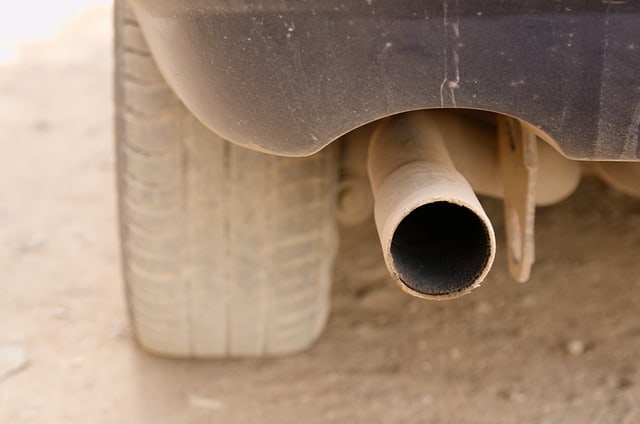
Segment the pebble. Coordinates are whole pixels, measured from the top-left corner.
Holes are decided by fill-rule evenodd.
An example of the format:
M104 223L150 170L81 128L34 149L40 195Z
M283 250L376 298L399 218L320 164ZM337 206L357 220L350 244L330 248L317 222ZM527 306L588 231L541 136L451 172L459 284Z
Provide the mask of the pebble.
M450 358L455 360L460 358L462 356L461 351L457 348L453 347L455 348L450 348L448 351L448 355Z
M585 352L586 346L584 342L580 340L576 339L572 339L567 342L565 348L566 350L570 355L577 356L581 355Z
M187 400L190 405L194 407L203 409L216 410L220 409L224 406L222 402L216 399L202 396L192 393L187 393Z
M360 300L360 304L364 307L370 309L384 309L389 302L389 295L387 291L380 289L373 289L365 294Z
M421 404L425 405L429 405L433 404L434 400L432 396L430 395L424 395L420 400Z
M52 309L52 316L57 319L65 319L67 316L68 312L68 308L65 306L57 306Z
M519 403L525 402L527 399L527 397L525 393L519 390L513 390L508 393L508 399L511 401Z
M503 391L499 393L500 394L498 395L506 400L513 402L520 403L526 402L527 398L526 394L522 391L518 389L513 389L509 390Z
M77 355L72 357L64 359L62 363L63 368L68 369L76 369L81 368L84 364L85 360L83 356L79 355Z
M114 338L116 338L123 339L128 337L129 333L129 329L127 325L123 323L113 325L110 330L110 336Z
M35 130L40 132L44 132L49 130L51 126L50 122L42 118L38 118L40 119L36 119L33 123L33 126Z
M29 365L29 360L27 351L25 345L15 344L9 344L7 345L0 345L0 381L7 378L7 377L24 369Z
M21 250L26 252L35 250L41 247L44 243L44 237L39 234L33 234L22 241Z
M493 309L492 305L490 303L486 302L481 302L477 304L476 305L474 309L475 313L479 315L487 315L491 313Z

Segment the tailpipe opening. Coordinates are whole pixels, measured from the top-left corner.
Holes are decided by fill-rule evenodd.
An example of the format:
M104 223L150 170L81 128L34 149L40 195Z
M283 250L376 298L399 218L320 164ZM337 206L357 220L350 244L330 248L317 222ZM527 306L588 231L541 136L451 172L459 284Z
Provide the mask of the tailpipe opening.
M492 258L492 245L491 230L482 219L471 210L461 205L444 201L440 201L420 206L411 212L400 222L392 238L390 253L398 276L404 284L416 292L432 296L444 296L463 293L475 284L489 265Z
M374 196L374 215L386 265L394 281L407 293L423 298L440 299L460 296L479 286L491 268L495 255L495 237L492 225L468 182L455 168L445 146L446 137L457 132L448 130L448 122L427 111L419 111L396 116L382 121L372 136L368 157L368 172Z

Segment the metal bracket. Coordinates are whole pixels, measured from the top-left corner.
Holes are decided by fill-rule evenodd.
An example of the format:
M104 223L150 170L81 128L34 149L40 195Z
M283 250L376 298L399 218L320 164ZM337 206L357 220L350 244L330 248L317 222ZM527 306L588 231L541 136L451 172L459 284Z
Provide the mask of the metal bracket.
M509 270L514 279L520 282L525 282L529 279L531 268L535 260L535 245L534 232L535 210L535 195L538 170L537 137L531 129L516 119L508 117L501 117L498 121L498 129L499 149L504 191L504 209L507 238Z

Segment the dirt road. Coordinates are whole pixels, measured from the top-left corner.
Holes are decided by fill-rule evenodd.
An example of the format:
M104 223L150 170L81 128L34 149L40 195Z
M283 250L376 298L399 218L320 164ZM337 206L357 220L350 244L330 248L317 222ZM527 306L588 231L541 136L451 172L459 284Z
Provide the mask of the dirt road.
M329 422L352 423L640 423L640 202L617 193L595 180L585 179L576 194L560 205L538 210L537 261L531 281L523 286L512 282L507 275L503 242L494 268L483 287L460 300L434 303L415 300L399 292L380 271L381 264L372 223L343 231L333 299L333 311L327 330L312 350L293 357L274 360L210 361L180 361L155 358L136 349L127 325L117 249L111 118L111 60L109 11L99 8L85 11L55 39L26 46L19 61L0 67L0 423L302 423ZM504 237L499 202L483 199L500 238Z

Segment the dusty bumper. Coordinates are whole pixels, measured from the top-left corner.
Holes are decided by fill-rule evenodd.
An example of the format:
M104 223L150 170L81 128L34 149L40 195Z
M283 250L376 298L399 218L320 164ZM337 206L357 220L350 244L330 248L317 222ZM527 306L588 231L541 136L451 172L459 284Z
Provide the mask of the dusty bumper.
M640 7L636 2L554 1L524 1L510 6L498 1L356 1L270 1L172 0L132 0L151 49L166 79L193 113L212 130L237 144L278 154L298 156L313 153L345 133L361 125L395 113L417 109L447 107L484 109L513 115L530 122L554 139L562 152L571 158L598 160L638 160L640 156Z

